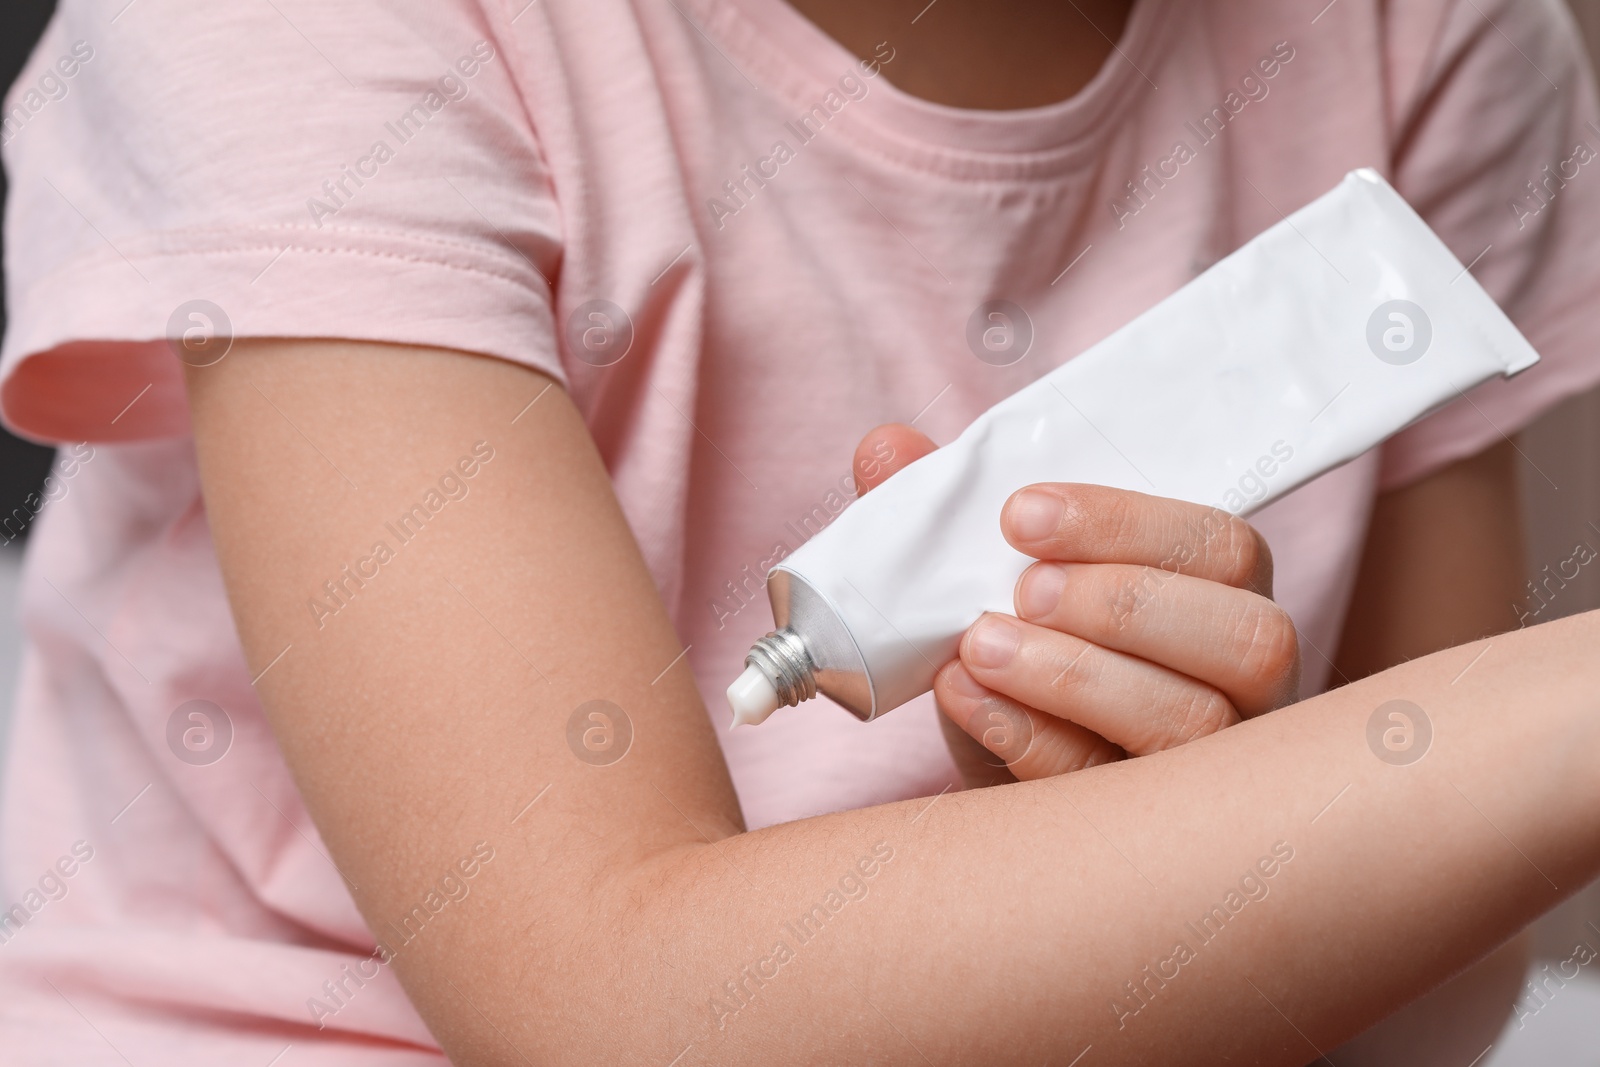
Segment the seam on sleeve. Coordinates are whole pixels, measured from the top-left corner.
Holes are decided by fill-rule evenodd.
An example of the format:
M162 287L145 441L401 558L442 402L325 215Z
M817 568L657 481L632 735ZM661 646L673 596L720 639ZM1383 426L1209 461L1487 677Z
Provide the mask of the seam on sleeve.
M364 249L350 246L317 247L306 245L239 244L203 249L173 249L115 254L117 258L127 261L155 262L179 257L214 256L255 252L291 252L324 255L345 254L410 263L421 266L438 267L488 277L514 285L522 290L552 296L548 280L530 261L528 265L545 284L542 288L531 285L526 278L480 266L450 262L443 259ZM63 274L79 270L87 264L112 258L112 254L102 250L77 257L31 283L29 289L42 285ZM482 248L473 248L474 253L482 253Z

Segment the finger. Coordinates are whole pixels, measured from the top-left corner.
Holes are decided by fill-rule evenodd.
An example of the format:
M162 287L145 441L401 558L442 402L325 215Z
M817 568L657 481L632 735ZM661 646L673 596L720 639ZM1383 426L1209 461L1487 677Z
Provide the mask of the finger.
M1153 663L1005 615L987 612L962 638L959 661L980 684L1027 706L1073 722L1120 746L1131 755L1144 755L1189 742L1239 722L1239 715L1225 695L1213 686Z
M1298 636L1290 616L1278 605L1256 593L1153 567L1043 562L1031 565L1018 582L1014 601L1019 619L1070 634L1102 647L1135 656L1207 683L1221 691L1244 718L1291 704L1297 696L1300 668Z
M1089 563L1119 563L1158 567L1271 596L1272 558L1265 540L1249 523L1218 508L1095 485L1069 483L1039 483L1013 493L1002 510L1002 532L1016 549L1039 559Z
M857 446L852 466L858 493L864 493L880 484L894 473L937 448L932 440L909 425L892 423L880 426L868 432Z
M948 750L959 771L964 788L973 789L1013 783L1018 780L1007 768L1003 760L984 748L981 742L968 734L946 714L939 714L937 719Z
M1126 758L1123 749L1077 724L1027 707L979 684L959 661L953 661L936 675L934 693L943 716L984 747L995 767L1005 767L1017 780L1029 780L1073 771Z

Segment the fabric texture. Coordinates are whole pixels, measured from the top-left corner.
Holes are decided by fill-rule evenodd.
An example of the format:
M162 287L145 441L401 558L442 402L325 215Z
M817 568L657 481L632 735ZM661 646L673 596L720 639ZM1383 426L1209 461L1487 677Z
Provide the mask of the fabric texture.
M1070 101L1008 113L966 111L919 101L893 86L898 40L856 58L779 0L410 0L201 5L142 0L114 17L86 0L65 0L5 106L9 305L0 404L12 427L65 448L24 576L25 654L0 827L0 1042L9 1063L254 1062L369 1064L440 1063L442 1055L386 967L306 813L264 719L231 620L206 523L173 342L186 335L348 338L440 346L521 363L557 378L584 412L715 719L750 826L940 791L957 781L928 699L865 727L825 701L729 735L720 697L752 640L771 627L760 576L848 504L852 446L874 424L905 419L945 442L987 407L1106 335L1357 166L1375 166L1417 207L1541 351L1543 363L1515 380L1488 385L1256 516L1275 554L1277 594L1304 636L1307 694L1325 686L1374 497L1496 443L1553 403L1595 384L1600 183L1594 85L1563 7L1533 0L1343 0L1316 17L1273 0L1142 0L1099 76ZM979 359L966 339L973 311L995 298L1025 309L1035 341L1016 362Z

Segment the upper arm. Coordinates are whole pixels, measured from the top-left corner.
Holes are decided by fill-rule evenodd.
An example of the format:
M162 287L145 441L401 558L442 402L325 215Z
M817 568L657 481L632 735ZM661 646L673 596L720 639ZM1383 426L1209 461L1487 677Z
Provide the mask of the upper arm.
M1516 476L1518 454L1511 440L1505 440L1410 485L1381 494L1376 502L1335 666L1345 680L1355 680L1407 660L1511 628L1516 622L1515 608L1523 573L1521 513Z
M428 976L461 972L429 965L453 956L520 966L549 952L604 871L740 829L738 808L717 744L686 663L664 671L682 652L584 426L565 392L538 372L504 361L441 351L361 343L259 341L238 344L220 364L187 372L208 519L245 651L274 731L318 828L373 930L405 913L475 844L544 857L536 866L508 859L486 868L467 918L447 910L394 964L408 991L448 1049L455 1017L476 1024L457 994ZM576 708L594 699L617 705L612 742L631 746L618 762L584 761L567 725ZM528 928L517 953L491 941L531 898L553 922Z

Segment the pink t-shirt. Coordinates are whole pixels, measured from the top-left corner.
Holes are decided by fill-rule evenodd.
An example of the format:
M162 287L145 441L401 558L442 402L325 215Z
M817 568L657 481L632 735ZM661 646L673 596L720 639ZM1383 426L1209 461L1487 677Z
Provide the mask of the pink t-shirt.
M779 0L442 0L116 5L66 0L6 104L10 309L0 400L10 424L39 438L71 443L31 546L23 596L28 643L6 773L0 861L0 1046L13 1063L262 1063L393 1064L440 1062L437 1047L386 967L304 810L264 719L229 614L202 506L177 361L166 337L210 326L240 336L341 337L452 347L524 363L558 377L584 411L715 719L750 826L943 790L955 777L927 699L867 727L822 701L730 736L720 693L770 622L759 576L846 505L853 444L873 424L908 419L943 442L990 405L1107 334L1358 165L1385 172L1528 334L1545 361L1516 381L1491 384L1258 516L1277 558L1277 592L1304 634L1307 692L1325 685L1374 495L1483 449L1598 379L1600 184L1594 86L1561 5L1510 0L1345 0L1322 11L1272 0L1141 0L1105 69L1070 101L1006 114L952 109L909 97L891 83L911 26L862 63ZM1024 308L1035 339L1020 360L979 359L966 338L973 311L995 298Z

